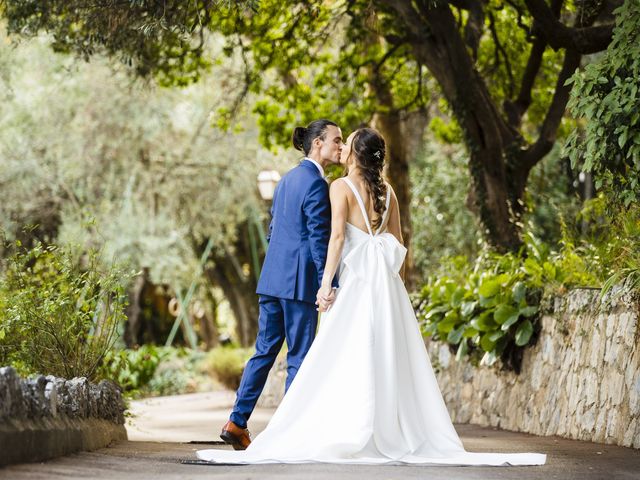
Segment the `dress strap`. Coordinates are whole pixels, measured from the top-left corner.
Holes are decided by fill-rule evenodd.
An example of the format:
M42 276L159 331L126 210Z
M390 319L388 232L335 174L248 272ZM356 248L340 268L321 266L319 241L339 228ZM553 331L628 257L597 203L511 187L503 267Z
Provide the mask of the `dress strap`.
M379 227L376 232L377 235L386 225L390 203L391 193L391 188L389 184L386 184L387 190L386 197L385 210Z
M373 234L367 214L363 201L357 189L350 179L346 177L341 177L347 184L354 194L355 197L360 208L366 224L369 234L373 236Z

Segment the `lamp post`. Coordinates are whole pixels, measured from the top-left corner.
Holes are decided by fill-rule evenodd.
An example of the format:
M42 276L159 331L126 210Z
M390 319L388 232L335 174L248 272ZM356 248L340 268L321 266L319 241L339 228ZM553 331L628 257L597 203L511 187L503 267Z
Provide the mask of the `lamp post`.
M257 212L252 209L250 213L248 229L253 265L253 269L256 277L256 282L258 281L260 273L260 267L258 251L256 243L256 236L258 237L264 253L267 251L267 241L264 228ZM257 184L260 196L267 203L273 200L275 189L277 184L280 179L280 174L274 170L263 170L258 175L257 180Z
M257 179L259 192L262 199L266 201L270 201L273 199L274 193L276 186L280 179L280 175L277 171L273 170L262 170L258 175Z

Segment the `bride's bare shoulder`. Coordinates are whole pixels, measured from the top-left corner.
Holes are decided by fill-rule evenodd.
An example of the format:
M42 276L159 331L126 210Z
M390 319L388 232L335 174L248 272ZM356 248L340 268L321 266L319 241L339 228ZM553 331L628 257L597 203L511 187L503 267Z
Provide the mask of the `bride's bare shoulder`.
M342 193L346 194L350 189L346 182L342 177L340 177L332 182L330 185L330 192L334 192L339 194Z

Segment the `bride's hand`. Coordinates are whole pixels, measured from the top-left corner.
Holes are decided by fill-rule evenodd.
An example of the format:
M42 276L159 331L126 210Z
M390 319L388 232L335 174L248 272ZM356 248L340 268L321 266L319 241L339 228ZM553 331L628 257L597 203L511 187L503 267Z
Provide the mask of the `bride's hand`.
M335 290L330 286L321 286L317 293L316 300L316 305L318 305L318 311L323 312L327 312L335 300L336 294Z

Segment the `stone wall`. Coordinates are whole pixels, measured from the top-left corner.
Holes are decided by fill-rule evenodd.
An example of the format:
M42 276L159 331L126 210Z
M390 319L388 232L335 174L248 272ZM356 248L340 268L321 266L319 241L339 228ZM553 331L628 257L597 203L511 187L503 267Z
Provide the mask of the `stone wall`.
M33 379L21 379L11 367L0 368L0 465L41 460L82 450L90 450L103 447L114 441L127 439L124 424L124 403L120 392L113 383L104 380L95 386L82 377L67 380L50 376L39 376Z
M525 351L520 375L487 367L475 367L465 360L458 363L447 345L431 341L428 347L445 401L454 422L471 423L542 435L557 435L570 438L640 448L640 332L638 320L638 298L630 294L605 298L608 305L600 307L599 290L573 290L563 297L556 298L541 319L542 327L537 343Z
M475 367L466 360L457 362L448 345L427 340L427 346L447 406L454 422L477 424L542 435L552 435L640 448L640 330L638 318L638 297L630 294L619 295L618 289L605 302L606 306L600 307L599 290L574 290L563 296L552 300L541 320L541 330L536 344L525 349L521 372L517 374L486 366ZM263 406L276 406L283 395L286 362L281 358L272 371L259 403Z

